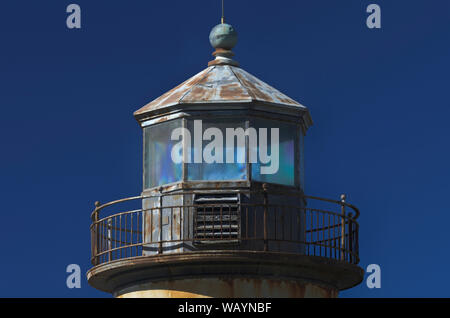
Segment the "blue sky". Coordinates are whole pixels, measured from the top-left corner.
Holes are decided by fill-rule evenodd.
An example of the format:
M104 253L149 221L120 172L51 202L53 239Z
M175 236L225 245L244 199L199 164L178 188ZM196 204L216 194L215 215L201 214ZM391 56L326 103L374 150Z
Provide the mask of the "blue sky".
M382 271L382 289L370 291L365 284L342 293L342 297L448 297L448 264L450 260L448 239L450 176L449 128L450 100L448 95L450 84L450 2L445 0L426 1L386 0L245 1L227 0L227 21L235 26L240 38L235 50L236 58L244 69L309 107L315 124L306 136L306 193L337 199L342 192L361 210L360 235L361 267L379 263ZM67 1L10 1L3 3L0 13L0 138L2 149L0 160L1 222L0 297L104 297L109 295L93 290L84 279L80 290L69 290L65 284L67 264L77 263L85 273L89 268L90 238L89 234L90 214L96 200L104 202L139 194L142 187L142 137L140 128L131 113L206 67L213 51L208 42L209 31L220 19L220 1L136 1L74 1L82 7L82 30L69 30L65 26ZM371 30L366 27L366 7L371 3L380 4L382 11L382 30Z

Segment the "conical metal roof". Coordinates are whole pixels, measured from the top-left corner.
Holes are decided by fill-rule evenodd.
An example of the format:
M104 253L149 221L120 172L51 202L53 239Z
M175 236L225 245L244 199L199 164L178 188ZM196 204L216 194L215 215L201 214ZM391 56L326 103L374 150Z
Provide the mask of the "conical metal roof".
M305 123L306 129L313 123L307 108L291 98L242 69L236 61L232 60L233 52L228 48L215 47L217 51L212 54L217 58L209 63L209 67L186 81L143 107L134 113L136 118L140 118L144 117L148 114L176 105L189 105L204 104L215 105L219 108L221 104L240 103L250 103L267 104L297 110L303 113L303 119ZM223 42L236 43L235 32L231 26L224 24L219 28L215 27L211 33L210 37L212 44L216 42L221 43L220 41L212 41L219 39Z
M307 109L304 106L240 68L229 65L217 65L209 67L145 106L139 110L135 112L135 116L178 104L219 103L230 103L237 102L241 103L256 102L261 102Z

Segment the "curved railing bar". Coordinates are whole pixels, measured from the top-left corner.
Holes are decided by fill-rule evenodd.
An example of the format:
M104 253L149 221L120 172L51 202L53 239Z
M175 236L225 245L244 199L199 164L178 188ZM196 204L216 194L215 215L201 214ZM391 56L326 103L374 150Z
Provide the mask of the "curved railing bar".
M188 192L184 191L180 192L162 193L161 195L144 195L131 197L113 201L100 205L97 201L95 210L91 214L91 219L94 221L95 216L99 217L98 213L102 210L113 205L135 200L152 199L169 196L182 195L186 195L202 193L201 191L190 191ZM359 218L360 212L358 208L352 204L346 202L341 200L341 201L330 199L313 196L297 194L287 194L297 196L303 198L325 202L332 203L339 205L348 207L352 209L355 213L355 215L350 215L350 217L355 220ZM238 190L233 193L254 193L263 194L266 192L262 190ZM270 194L274 194L278 191L266 191ZM229 191L224 191L224 193L229 193ZM278 193L282 194L281 192Z

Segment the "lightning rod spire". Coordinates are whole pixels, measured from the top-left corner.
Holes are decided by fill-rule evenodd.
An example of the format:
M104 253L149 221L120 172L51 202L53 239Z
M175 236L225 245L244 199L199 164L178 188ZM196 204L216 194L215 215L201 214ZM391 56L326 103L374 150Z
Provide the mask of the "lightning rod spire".
M224 24L225 22L224 7L224 0L222 0L222 12L221 23Z

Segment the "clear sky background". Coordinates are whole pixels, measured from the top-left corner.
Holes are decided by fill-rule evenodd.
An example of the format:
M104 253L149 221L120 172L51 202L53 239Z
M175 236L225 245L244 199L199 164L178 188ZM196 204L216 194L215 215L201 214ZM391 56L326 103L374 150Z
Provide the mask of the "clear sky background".
M235 47L236 58L244 69L309 107L315 124L306 137L306 193L336 199L345 192L349 201L361 208L360 236L361 268L374 263L382 268L382 289L370 291L365 284L340 294L345 297L449 297L449 265L450 183L449 119L450 115L450 2L446 0L421 1L403 0L320 0L298 1L226 0L227 21L235 26L239 34L239 44ZM109 1L73 0L82 7L82 30L68 30L65 23L67 1L30 1L2 1L0 12L0 200L0 273L0 297L108 297L89 286L84 278L81 289L69 290L66 286L66 265L74 263L80 265L84 274L90 267L90 214L96 200L104 202L139 194L142 188L142 134L132 112L205 68L212 57L208 37L210 30L220 19L220 0ZM371 30L366 27L366 7L371 3L380 4L382 11L382 30Z

